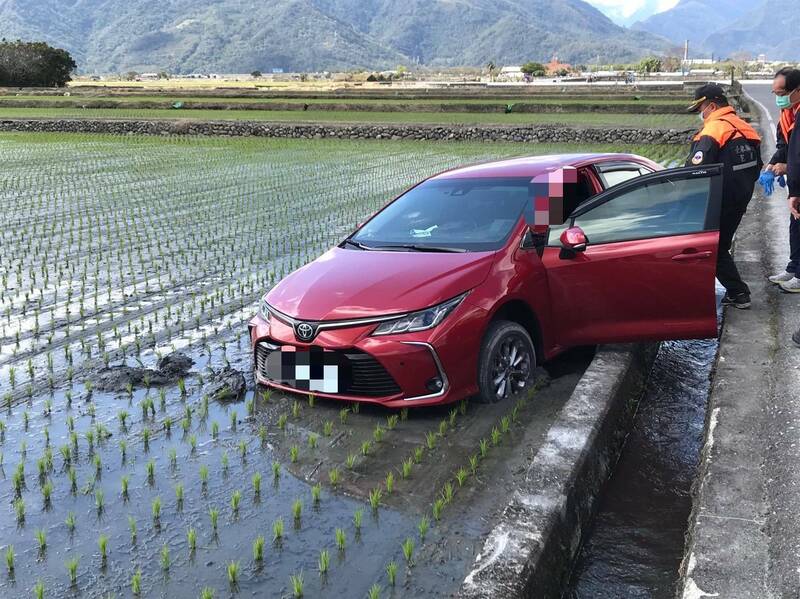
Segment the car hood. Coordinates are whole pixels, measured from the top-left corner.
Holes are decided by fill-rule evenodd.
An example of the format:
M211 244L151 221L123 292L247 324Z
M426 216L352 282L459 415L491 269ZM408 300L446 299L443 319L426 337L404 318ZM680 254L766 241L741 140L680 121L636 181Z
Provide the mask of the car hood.
M485 280L494 259L494 252L440 253L393 251L367 251L343 249L336 247L283 279L267 295L267 302L276 309L294 318L305 320L337 320L370 317L423 309L445 301L475 287Z

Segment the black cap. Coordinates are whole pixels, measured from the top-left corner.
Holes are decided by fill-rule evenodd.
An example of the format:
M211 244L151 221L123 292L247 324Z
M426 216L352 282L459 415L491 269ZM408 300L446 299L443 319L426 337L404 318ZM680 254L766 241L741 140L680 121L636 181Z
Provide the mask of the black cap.
M694 101L686 108L690 112L697 112L702 104L703 102L720 100L727 103L727 100L724 89L719 85L714 83L708 83L696 89L694 95Z

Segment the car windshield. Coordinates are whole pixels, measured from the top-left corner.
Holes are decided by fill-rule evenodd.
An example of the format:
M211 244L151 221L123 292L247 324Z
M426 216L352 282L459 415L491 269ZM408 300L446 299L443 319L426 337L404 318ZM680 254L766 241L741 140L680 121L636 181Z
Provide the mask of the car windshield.
M531 177L521 178L481 178L429 180L413 188L386 207L351 237L347 247L366 249L392 249L414 251L489 251L502 247L519 219L527 202L532 202L532 188Z

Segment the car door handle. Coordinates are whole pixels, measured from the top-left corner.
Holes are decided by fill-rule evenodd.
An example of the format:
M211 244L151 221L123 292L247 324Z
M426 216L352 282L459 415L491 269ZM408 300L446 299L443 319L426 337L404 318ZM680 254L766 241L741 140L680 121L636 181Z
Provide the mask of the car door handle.
M683 261L702 260L707 259L712 257L712 251L706 251L700 252L687 250L680 254L678 254L672 257L672 260L677 261Z

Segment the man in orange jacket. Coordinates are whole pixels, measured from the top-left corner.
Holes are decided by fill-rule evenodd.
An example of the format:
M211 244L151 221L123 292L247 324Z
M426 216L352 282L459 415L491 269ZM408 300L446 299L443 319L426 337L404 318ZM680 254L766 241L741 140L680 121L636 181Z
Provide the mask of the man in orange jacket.
M723 183L718 256L716 277L727 291L721 303L745 310L751 306L749 287L742 279L730 253L733 237L752 197L755 184L759 177L762 165L760 150L761 138L751 126L739 117L729 103L722 87L716 84L708 84L696 89L693 103L687 108L691 112L698 112L703 121L703 127L694 137L686 166L699 166L705 164L723 164Z

